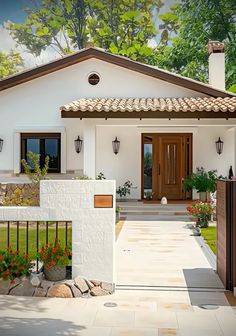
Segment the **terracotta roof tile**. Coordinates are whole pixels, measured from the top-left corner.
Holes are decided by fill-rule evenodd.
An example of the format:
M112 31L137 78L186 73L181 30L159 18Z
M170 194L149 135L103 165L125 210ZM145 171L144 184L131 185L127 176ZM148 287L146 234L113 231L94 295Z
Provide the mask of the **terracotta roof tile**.
M184 112L206 111L213 112L236 112L236 97L217 98L211 97L196 97L192 98L184 97L182 98L96 98L92 99L88 98L82 98L60 107L61 111L100 112L120 112L159 111Z

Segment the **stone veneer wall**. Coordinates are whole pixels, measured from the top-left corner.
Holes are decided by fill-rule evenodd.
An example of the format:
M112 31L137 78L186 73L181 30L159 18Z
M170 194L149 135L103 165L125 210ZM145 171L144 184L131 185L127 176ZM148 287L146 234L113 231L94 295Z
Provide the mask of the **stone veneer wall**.
M15 190L20 190L23 198L34 198L34 200L33 200L35 204L39 205L39 190L38 186L32 183L22 183L18 184L14 183L0 183L0 205L2 204L3 200L5 197L9 197L11 198L14 193Z
M40 207L24 207L0 206L0 221L34 220L39 221L72 221L72 250L73 254L72 263L72 278L79 276L113 284L115 283L114 272L114 255L115 233L115 182L107 180L100 181L96 180L66 180L60 181L50 180L40 181ZM113 195L113 208L94 208L94 195Z

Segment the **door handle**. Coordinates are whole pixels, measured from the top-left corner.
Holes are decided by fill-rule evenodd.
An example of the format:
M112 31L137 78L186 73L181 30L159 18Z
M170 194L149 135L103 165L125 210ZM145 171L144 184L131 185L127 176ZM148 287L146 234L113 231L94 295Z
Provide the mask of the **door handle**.
M160 166L160 162L158 165L158 175L160 175L160 171L161 169Z

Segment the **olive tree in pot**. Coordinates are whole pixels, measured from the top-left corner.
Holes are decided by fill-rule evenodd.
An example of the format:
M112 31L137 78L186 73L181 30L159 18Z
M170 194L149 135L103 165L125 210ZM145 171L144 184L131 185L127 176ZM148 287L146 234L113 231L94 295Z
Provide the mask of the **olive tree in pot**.
M217 175L217 171L215 170L206 171L203 167L196 167L196 172L192 173L192 175L184 179L183 186L186 191L190 191L194 189L199 193L199 199L203 202L209 201L210 199L210 193L214 193L216 190L216 184L218 176Z

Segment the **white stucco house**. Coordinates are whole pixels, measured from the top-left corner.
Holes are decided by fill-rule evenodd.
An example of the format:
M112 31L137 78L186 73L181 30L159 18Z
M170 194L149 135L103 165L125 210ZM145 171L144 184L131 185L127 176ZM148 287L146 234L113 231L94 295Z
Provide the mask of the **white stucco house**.
M50 155L50 171L52 178L70 178L76 175L86 174L93 179L100 171L109 179L115 179L118 186L131 179L134 187L131 192L131 199L143 199L146 192L152 192L155 200L165 196L171 199L185 199L190 196L182 190L182 179L198 166L202 166L207 169L217 169L219 174L226 176L231 165L236 170L236 96L225 91L224 44L217 42L211 42L208 47L209 53L209 81L208 85L175 74L91 47L68 56L0 81L0 138L4 141L0 155L0 181L22 181L26 178L22 173L21 160L29 150L40 153L42 158L46 155ZM220 155L216 152L215 142L220 138L224 142L223 151ZM74 141L79 136L83 141L80 153L75 150ZM114 153L112 143L116 137L120 143L119 153Z

